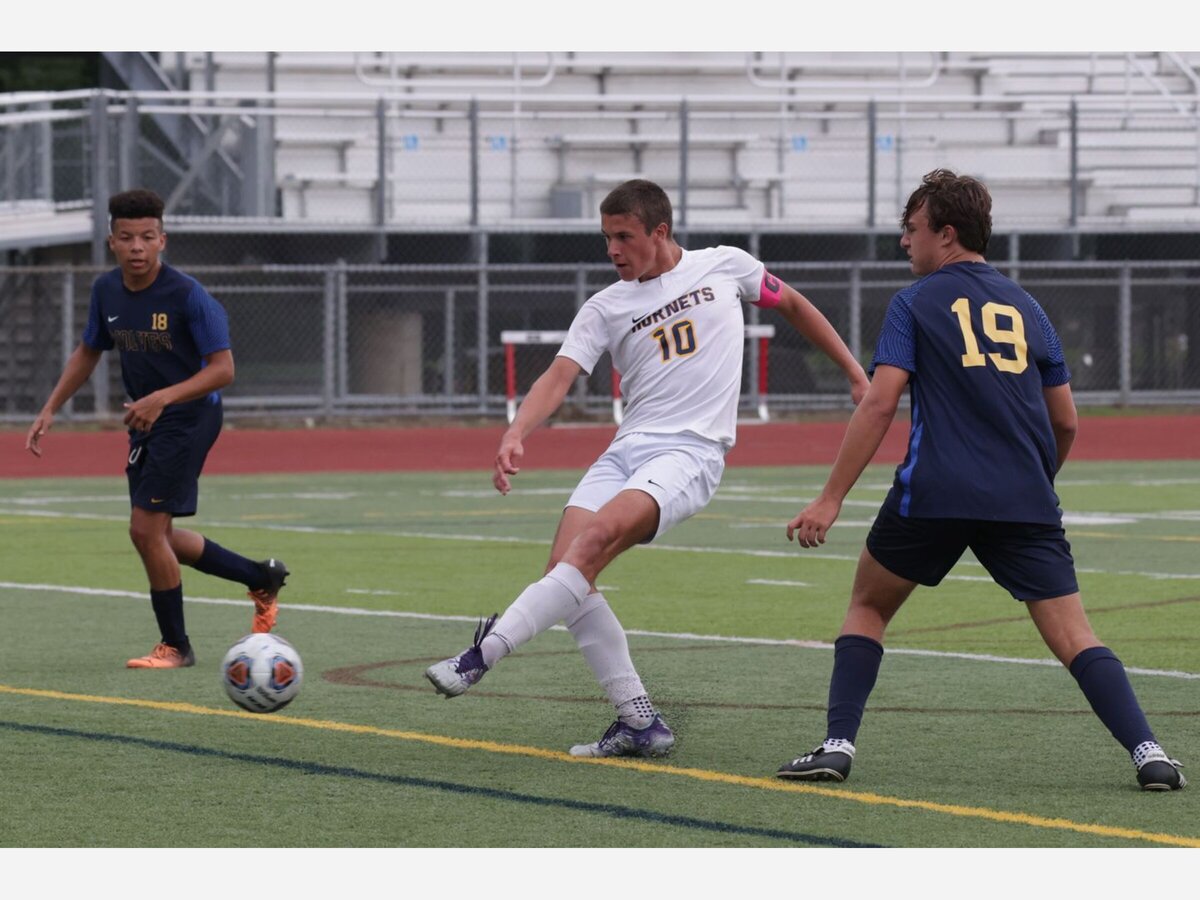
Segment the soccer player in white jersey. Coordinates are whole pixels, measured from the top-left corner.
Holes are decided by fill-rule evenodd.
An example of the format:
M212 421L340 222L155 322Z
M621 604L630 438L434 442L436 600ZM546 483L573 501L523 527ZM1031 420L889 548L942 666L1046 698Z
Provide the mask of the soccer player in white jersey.
M671 202L658 184L636 179L616 187L600 205L602 232L620 281L592 296L579 310L554 361L535 382L499 445L492 482L505 495L524 455L523 440L557 410L579 375L589 373L606 350L621 373L626 413L613 442L582 478L563 510L544 578L528 586L504 612L479 624L472 647L432 666L424 674L446 698L461 695L508 653L563 620L617 712L617 719L597 742L571 747L572 756L665 756L674 744L674 735L651 702L630 657L626 634L595 584L600 572L626 548L651 541L706 506L719 484L727 451L733 446L743 366L745 301L778 310L801 334L828 355L846 374L854 404L865 395L869 384L865 371L825 317L802 295L767 272L763 264L741 249L722 246L687 252L673 239Z

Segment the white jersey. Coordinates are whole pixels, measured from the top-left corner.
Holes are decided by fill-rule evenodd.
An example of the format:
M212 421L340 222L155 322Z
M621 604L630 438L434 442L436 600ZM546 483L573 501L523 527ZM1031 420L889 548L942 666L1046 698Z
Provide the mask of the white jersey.
M620 375L625 415L616 437L635 432L662 433L691 432L730 448L734 444L739 396L743 376L744 334L743 302L758 301L764 273L763 264L739 248L721 246L694 251L684 250L678 265L660 276L643 282L618 282L590 297L577 314L557 355L570 358L589 374L606 350Z

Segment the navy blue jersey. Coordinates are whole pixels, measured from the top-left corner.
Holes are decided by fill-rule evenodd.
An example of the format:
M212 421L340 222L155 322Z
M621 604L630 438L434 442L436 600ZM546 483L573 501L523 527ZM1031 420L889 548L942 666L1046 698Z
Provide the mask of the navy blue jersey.
M231 347L225 310L196 280L163 263L154 283L140 291L131 291L124 285L119 267L102 275L93 283L88 320L82 339L87 346L102 351L117 347L120 353L123 382L129 397L135 401L165 387L184 381L203 369L205 356ZM206 399L210 403L219 402L219 394L215 392Z
M899 468L885 504L903 516L1043 523L1058 523L1062 518L1053 484L1057 463L1057 448L1042 389L1067 383L1070 377L1059 340L1043 310L1025 290L984 262L962 262L943 267L894 295L871 364L896 366L910 372L912 419L907 455Z

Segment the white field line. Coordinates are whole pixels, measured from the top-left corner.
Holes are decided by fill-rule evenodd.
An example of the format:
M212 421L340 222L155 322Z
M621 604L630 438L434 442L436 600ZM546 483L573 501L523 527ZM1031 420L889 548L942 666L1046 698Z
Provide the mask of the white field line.
M1131 486L1138 487L1162 487L1200 485L1200 477L1178 477L1174 478L1139 478L1085 479L1056 478L1055 485L1059 487ZM773 495L790 492L803 491L817 493L823 488L824 482L811 483L799 482L790 482L783 484L740 483L728 477L731 470L726 469L726 479L722 482L720 490ZM861 482L855 485L856 490L888 491L892 486L893 482L889 480L885 482Z
M391 530L371 530L273 524L258 522L239 522L207 521L203 525L210 528L226 528L312 534L353 535L368 535L413 539L511 544L546 547L549 540L507 536ZM656 544L636 546L637 551L677 552L742 556L756 558L813 559L858 563L858 554L819 553L801 549L765 550ZM0 507L0 515L24 516L28 517L104 521L127 523L128 517L98 514L57 512L45 510L7 509ZM1076 573L1126 576L1160 580L1200 580L1200 573L1174 573L1077 567ZM965 558L956 565L981 568L981 563ZM946 576L964 580L977 580L970 576Z
M782 646L806 649L832 650L835 646L828 642L787 639L776 639L682 633L659 632L627 628L628 635L661 639L762 646ZM321 613L339 615L475 623L478 617L302 604L279 604L280 608L292 612ZM973 654L909 648L888 648L889 654L939 658L946 658L995 663L1056 667L1060 665L1056 660L1008 657L985 654ZM145 602L147 594L142 592L76 586L0 581L0 589L24 591L49 592L132 599ZM1200 681L1200 673L1127 667L1129 673ZM251 606L250 601L189 596L185 599L192 604ZM555 625L551 630L566 631L565 626Z
M1064 524L1089 526L1106 525L1128 525L1140 522L1200 522L1200 510L1157 511L1149 513L1129 512L1082 511L1064 510L1063 517ZM724 496L717 494L712 501L775 504L787 504L798 512L811 502L810 498L803 498L744 496ZM882 501L844 500L843 507L878 509ZM858 525L857 521L839 519L837 524Z
M1180 510L1169 512L1063 512L1062 522L1071 526L1102 526L1106 524L1134 524L1140 522L1200 522L1200 511ZM0 509L0 515L21 516L40 516L44 518L83 518L103 522L125 522L126 516L105 515L100 512L59 512L37 509ZM211 522L216 526L223 528L259 528L335 534L355 534L355 529L322 528L303 526L273 526L269 524L238 522ZM4 500L8 503L15 503L25 506L39 506L62 502L71 498L21 498ZM785 528L787 522L738 522L731 524L730 528ZM855 520L851 518L841 518L835 523L848 528L869 528L875 520ZM127 502L125 497L93 497L84 499ZM854 503L847 499L846 506L860 505L878 508L876 503ZM382 534L409 535L393 532L383 532ZM796 509L803 509L797 501Z
M782 493L799 491L816 494L820 492L824 486L824 482L805 483L801 482L790 482L785 485L757 484L742 483L728 478L722 481L720 488L721 492L739 492L749 494L762 494L774 496ZM855 490L866 491L888 491L892 486L892 480L884 482L858 482L855 486Z
M1163 478L1159 479L1145 478L1127 480L1123 479L1055 479L1055 485L1072 487L1083 486L1106 486L1113 485L1143 487L1162 487L1192 485L1200 484L1200 478L1179 477L1181 478Z
M1200 514L1192 512L1154 515L1136 514L1083 513L1066 511L1062 518L1064 525L1092 527L1106 525L1129 525L1148 520L1165 520L1183 522L1200 521ZM785 527L783 523L747 522L731 523L729 527L735 529L760 529ZM835 524L840 527L869 527L874 524L875 519L853 519L839 518Z
M786 522L781 521L776 523L751 522L731 523L728 527L732 529L777 529L783 532L786 528ZM869 527L874 524L874 519L864 520L848 520L839 518L835 524L840 527Z
M73 500L82 503L129 503L128 494L118 495L61 496L51 495L40 496L36 495L6 498L3 502L26 506L36 506L69 503Z
M469 499L482 498L494 498L499 501L501 497L494 488L482 489L452 489L430 492L438 496ZM573 487L563 487L553 488L519 489L516 493L522 496L554 496L569 497L572 492Z
M732 495L717 493L713 498L712 502L727 502L777 504L784 504L795 507L798 511L815 499L815 493L811 496L784 496ZM843 506L860 507L878 509L883 499L871 501L861 500L843 500Z
M1066 510L1063 522L1068 525L1126 525L1143 521L1200 522L1200 510L1177 510L1146 513L1132 512L1076 511ZM758 502L793 505L798 510L812 500L807 496L784 496L783 490L796 491L798 486L790 485L785 489L754 486L723 486L713 501L740 502ZM0 500L22 507L36 507L76 502L87 503L128 503L127 495L34 495ZM366 495L356 491L327 491L323 492L271 492L230 494L229 499L237 500L288 499L294 500L333 501L352 499ZM425 491L430 495L447 497L500 499L494 489L460 490ZM1200 484L1200 479L1164 479L1125 483L1146 486L1169 486L1183 484ZM520 492L529 496L570 496L571 488L539 488ZM843 506L877 509L881 501L849 500L844 501ZM838 525L853 527L869 526L874 520L839 519ZM730 526L736 528L767 528L776 526L763 523L741 523ZM887 490L890 485L858 485L856 490ZM1106 481L1077 481L1058 484L1101 485L1115 483ZM398 492L390 491L369 496L396 496Z

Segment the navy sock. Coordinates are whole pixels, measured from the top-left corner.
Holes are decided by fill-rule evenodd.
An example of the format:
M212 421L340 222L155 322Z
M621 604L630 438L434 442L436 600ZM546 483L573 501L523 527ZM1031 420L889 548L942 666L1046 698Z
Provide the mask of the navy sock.
M204 547L201 555L192 566L200 572L243 584L252 591L266 587L269 583L260 564L224 548L205 537Z
M1156 740L1130 684L1123 664L1106 646L1088 648L1079 653L1070 664L1069 669L1096 714L1121 745L1130 753L1142 742Z
M842 739L855 741L868 697L874 687L884 650L879 642L861 635L843 635L836 640L833 672L830 683L827 720L827 739Z
M182 584L168 590L151 590L150 594L153 610L159 627L163 642L183 652L191 648L184 625Z

